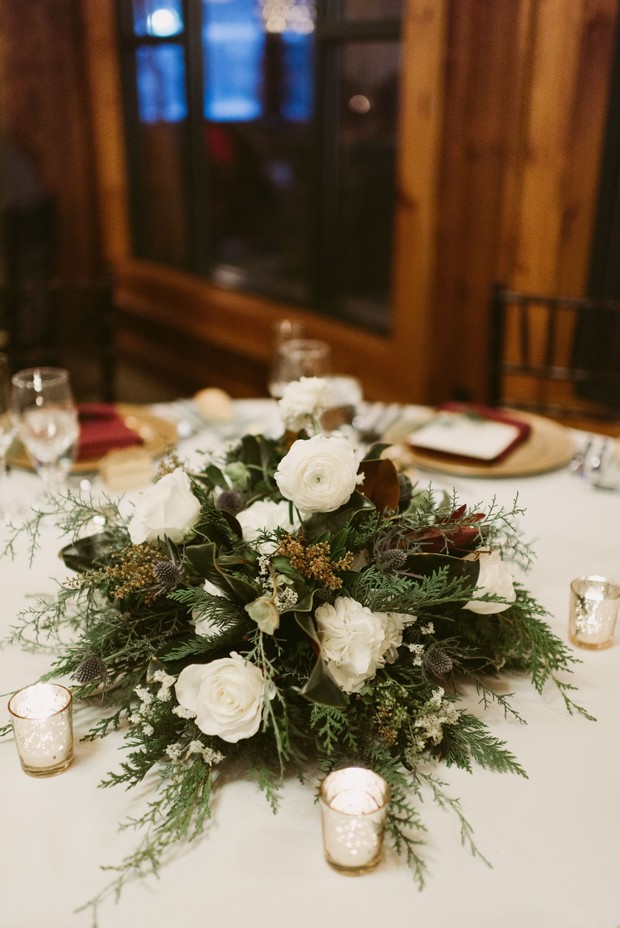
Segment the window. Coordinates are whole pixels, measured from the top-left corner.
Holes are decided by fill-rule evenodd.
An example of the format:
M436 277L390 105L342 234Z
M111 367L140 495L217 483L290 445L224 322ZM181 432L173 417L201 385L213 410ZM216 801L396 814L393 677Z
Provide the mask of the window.
M216 284L291 302L383 334L391 325L390 295L401 18L401 0L214 0L122 0L119 6L135 255L203 275Z

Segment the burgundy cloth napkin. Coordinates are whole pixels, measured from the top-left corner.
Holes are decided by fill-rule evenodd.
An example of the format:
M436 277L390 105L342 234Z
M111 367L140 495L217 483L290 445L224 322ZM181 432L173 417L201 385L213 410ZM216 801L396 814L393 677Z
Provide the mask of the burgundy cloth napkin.
M127 426L114 405L102 403L80 404L78 408L80 431L77 456L77 461L101 457L109 451L134 446L142 445L142 440L138 434Z

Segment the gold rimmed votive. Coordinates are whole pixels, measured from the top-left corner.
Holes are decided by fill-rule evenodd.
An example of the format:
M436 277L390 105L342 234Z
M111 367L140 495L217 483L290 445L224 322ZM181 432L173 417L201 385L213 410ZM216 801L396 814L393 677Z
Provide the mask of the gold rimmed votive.
M573 580L570 585L569 628L569 638L576 645L584 648L597 649L607 648L612 644L616 620L620 603L620 584L600 576L588 576Z
M380 863L383 853L383 839L390 792L389 786L383 778L373 771L359 767L349 767L331 772L322 782L319 793L322 818L323 843L325 858L332 867L340 872L351 875L359 875L372 871Z
M8 707L11 718L18 755L23 770L31 776L41 777L54 775L66 769L73 760L72 692L63 685L52 683L38 683L19 690L9 700Z

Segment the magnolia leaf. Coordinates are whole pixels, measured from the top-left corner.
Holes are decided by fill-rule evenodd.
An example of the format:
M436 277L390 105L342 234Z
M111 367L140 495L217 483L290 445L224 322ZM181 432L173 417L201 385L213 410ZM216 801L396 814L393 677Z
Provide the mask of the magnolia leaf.
M186 556L198 574L213 583L222 590L228 588L234 593L235 597L244 604L250 602L256 598L257 588L249 582L237 576L230 576L221 570L216 560L217 546L212 542L189 546L185 550Z
M320 656L321 644L314 623L310 614L301 614L295 613L295 617L298 625L309 637L317 654L317 660L309 678L299 692L310 701L332 707L341 708L347 705L342 692Z
M218 572L215 564L216 552L216 544L211 542L201 544L195 545L188 545L185 549L185 555L196 571L201 576L210 579L213 574Z
M295 618L299 626L308 636L312 641L315 646L315 650L319 653L321 648L321 644L312 618L309 614L299 614L295 613Z
M192 479L196 480L202 483L209 484L214 487L220 487L224 488L227 486L227 482L223 472L220 468L213 464L207 464L202 472L198 474L192 474Z
M470 579L475 587L479 574L479 562L475 560L468 560L443 554L433 553L417 553L407 557L406 567L408 572L421 577L428 576L442 569L447 569L449 577L460 577Z
M333 708L345 708L347 703L343 694L322 659L319 657L310 676L299 692L309 701Z
M316 512L304 524L304 536L308 542L313 543L323 535L332 535L339 532L353 520L354 516L363 511L374 509L372 502L359 492L354 491L349 500L338 509L331 512Z
M111 551L120 549L117 540L113 534L107 532L103 532L94 535L82 538L66 546L60 551L59 555L67 567L77 572L84 572L103 565L107 561Z
M383 451L389 447L390 447L390 443L386 442L379 442L372 445L366 452L363 461L379 459Z
M388 459L376 459L374 460L363 460L360 464L359 470L364 476L364 480L360 487L361 493L371 501L380 513L386 510L397 511L400 497L400 488L397 471L393 462Z

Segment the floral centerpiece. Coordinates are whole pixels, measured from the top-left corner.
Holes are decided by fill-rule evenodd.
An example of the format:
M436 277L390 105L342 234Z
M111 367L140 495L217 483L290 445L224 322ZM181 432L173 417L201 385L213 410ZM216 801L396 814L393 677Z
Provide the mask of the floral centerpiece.
M376 446L364 450L340 432L324 433L318 423L329 402L326 382L312 378L290 385L280 403L282 434L275 438L247 434L192 470L175 456L167 460L156 482L142 493L127 519L113 501L60 496L55 512L60 528L74 537L62 556L74 574L60 585L55 601L43 600L24 613L13 637L19 641L69 637L48 676L73 676L76 700L103 699L104 712L87 739L126 728L127 758L103 785L140 783L153 768L159 771L158 792L142 820L142 841L121 867L118 882L157 866L177 840L196 838L210 817L212 792L231 770L255 779L275 808L279 787L289 772L311 778L349 763L369 767L383 775L393 791L387 826L389 839L423 882L424 861L419 842L419 795L425 788L460 817L463 839L475 850L469 825L435 771L440 762L472 771L473 765L524 774L516 758L462 702L459 690L467 680L479 691L481 709L493 701L520 718L507 699L493 688L493 677L510 669L528 674L538 692L554 680L570 712L572 685L560 678L575 658L544 622L544 610L513 576L514 566L527 567L532 557L518 530L519 509L461 505L454 496L416 485ZM28 526L36 546L38 515ZM86 535L95 518L101 529Z

